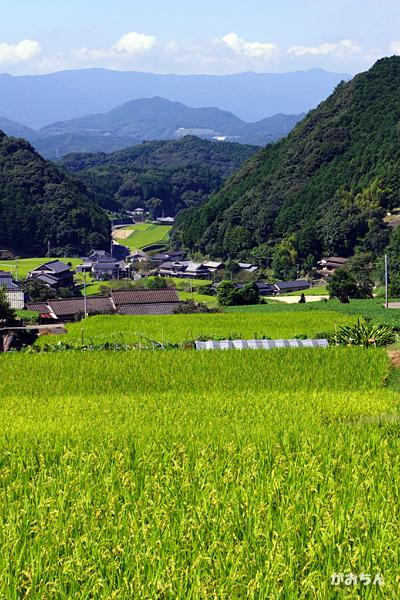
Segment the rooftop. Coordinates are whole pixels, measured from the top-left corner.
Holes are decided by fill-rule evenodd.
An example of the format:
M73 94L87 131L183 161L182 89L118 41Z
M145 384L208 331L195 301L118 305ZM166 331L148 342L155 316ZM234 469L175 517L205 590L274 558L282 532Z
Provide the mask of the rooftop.
M122 305L156 304L168 304L172 303L175 304L179 303L179 298L175 289L171 288L164 288L160 289L145 289L121 290L111 291L111 297L114 303L117 308Z

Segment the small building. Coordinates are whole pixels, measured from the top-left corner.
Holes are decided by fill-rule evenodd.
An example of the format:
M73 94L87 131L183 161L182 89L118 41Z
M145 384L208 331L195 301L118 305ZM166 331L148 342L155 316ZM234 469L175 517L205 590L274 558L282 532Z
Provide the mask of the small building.
M328 277L332 275L337 269L342 267L348 262L348 258L338 257L326 257L321 259L318 263L318 269L317 271L320 276L324 277Z
M28 274L28 278L41 281L51 288L57 290L61 288L71 288L75 285L73 279L74 273L71 269L71 265L66 264L59 260L54 260L43 264L33 270Z
M160 266L163 262L170 261L184 261L186 257L186 253L183 251L170 251L172 252L167 252L155 254L156 255L151 256L151 261Z
M274 284L275 291L276 295L289 293L294 292L298 292L310 289L312 286L308 281L302 280L298 280L294 281L279 282Z
M177 293L174 288L164 288L162 289L145 289L119 290L111 291L110 296L113 306L116 312L121 315L168 315L173 313L175 308L179 307L180 301Z
M48 300L44 303L27 303L27 309L35 312L39 312L41 320L47 321L52 320L63 321L63 322L76 320L84 316L85 310L85 302L83 297L76 298L54 299ZM103 314L111 314L115 311L112 303L109 297L105 296L93 296L87 298L86 307L88 315Z
M223 269L224 267L224 263L222 262L212 261L208 261L202 264L212 273L214 273Z
M175 219L172 217L160 217L162 218L158 218L154 221L153 222L154 224L165 225L171 225L174 223Z
M240 268L240 269L250 273L256 272L258 269L258 267L249 263L238 263L238 265Z
M101 250L93 252L89 257L82 258L83 263L76 268L77 272L85 272L90 273L95 280L100 281L130 277L131 271L130 265L124 260L118 260L106 251Z
M13 310L23 310L25 303L25 295L19 284L13 280L12 276L10 272L2 271L0 269L0 288L5 288L8 303Z

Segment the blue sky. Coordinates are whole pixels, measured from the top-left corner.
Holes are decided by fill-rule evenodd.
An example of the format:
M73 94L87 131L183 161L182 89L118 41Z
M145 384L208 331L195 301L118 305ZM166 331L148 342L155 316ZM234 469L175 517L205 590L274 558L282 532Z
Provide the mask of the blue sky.
M204 0L200 1L164 0L27 0L0 0L0 71L18 74L48 72L68 68L99 67L160 72L195 73L229 73L247 70L262 72L277 72L320 67L341 72L354 73L369 67L378 57L400 52L400 0Z

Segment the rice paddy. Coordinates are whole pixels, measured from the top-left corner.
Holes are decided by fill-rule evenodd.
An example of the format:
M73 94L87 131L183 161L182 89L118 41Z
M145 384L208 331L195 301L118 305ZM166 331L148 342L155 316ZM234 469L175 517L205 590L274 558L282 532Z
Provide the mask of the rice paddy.
M388 360L385 351L356 348L331 348L327 350L301 350L202 352L190 351L68 354L4 355L0 359L0 598L168 598L175 599L335 598L339 591L331 586L332 573L381 573L386 585L381 589L361 585L342 591L344 597L398 597L398 533L400 525L398 393L391 386Z
M115 230L113 236L116 241L120 240L121 244L133 249L143 249L150 246L166 243L171 226L165 225L160 225L145 223L140 223L135 225Z
M68 334L64 335L39 338L36 345L61 342L79 342L100 344L106 342L115 342L132 344L150 339L162 343L181 343L201 338L219 339L224 338L251 339L264 337L273 339L306 336L311 338L325 333L334 333L336 328L345 324L350 325L357 322L357 317L331 312L301 313L287 311L267 314L226 313L158 316L96 316L67 326Z

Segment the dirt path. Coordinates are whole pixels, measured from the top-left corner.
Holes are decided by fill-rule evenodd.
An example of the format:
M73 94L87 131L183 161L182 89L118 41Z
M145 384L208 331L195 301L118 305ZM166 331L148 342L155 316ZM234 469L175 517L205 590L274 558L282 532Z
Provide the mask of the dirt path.
M400 368L400 350L391 350L393 351L389 351L388 353L392 366L396 368Z
M112 232L113 239L125 239L129 237L133 232L133 230L121 229L117 229Z

